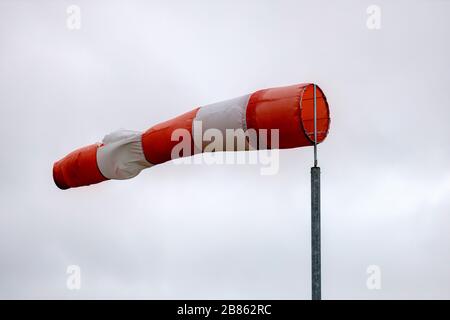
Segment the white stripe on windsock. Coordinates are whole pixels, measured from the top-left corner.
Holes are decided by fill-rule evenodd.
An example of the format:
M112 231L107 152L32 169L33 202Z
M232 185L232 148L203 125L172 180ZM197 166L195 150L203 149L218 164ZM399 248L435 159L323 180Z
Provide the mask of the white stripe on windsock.
M251 94L247 94L236 98L203 106L198 111L194 120L193 132L194 140L195 141L203 141L202 149L211 141L204 141L203 140L204 134L206 130L219 130L224 138L226 137L226 130L231 129L235 130L238 129L247 130L246 115L247 104L250 98ZM195 148L196 152L202 152L196 142ZM224 145L222 150L226 150L226 145ZM198 129L200 125L201 130Z
M109 179L116 179L120 180L132 178L139 174L141 170L153 166L146 159L143 151L141 139L142 133L134 131L121 129L106 135L103 140L103 145L97 149L97 164L102 175Z
M251 94L250 94L228 100L203 106L199 110L195 118L195 121L202 121L203 131L212 128L221 130L224 135L226 129L241 129L246 130L246 108Z

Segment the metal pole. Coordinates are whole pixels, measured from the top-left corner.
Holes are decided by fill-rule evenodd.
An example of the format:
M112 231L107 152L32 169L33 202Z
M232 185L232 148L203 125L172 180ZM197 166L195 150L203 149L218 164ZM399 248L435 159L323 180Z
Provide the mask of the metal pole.
M320 223L320 167L317 166L318 163L317 158L317 123L316 86L314 83L314 167L311 168L311 248L312 294L312 300L321 300L321 256Z
M314 85L314 167L317 167L318 162L317 159L317 113L316 94L316 86L314 83L313 87Z

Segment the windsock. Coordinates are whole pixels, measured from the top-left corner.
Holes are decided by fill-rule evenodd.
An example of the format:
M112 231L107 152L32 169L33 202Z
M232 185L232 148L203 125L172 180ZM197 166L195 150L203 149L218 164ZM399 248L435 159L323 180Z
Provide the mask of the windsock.
M260 138L261 132L277 129L278 139L276 148L283 149L314 145L314 86L316 90L316 117L317 143L322 142L327 136L330 123L329 107L323 91L317 86L307 83L283 87L265 89L246 95L225 101L199 107L172 119L154 126L144 132L121 130L106 135L101 143L96 143L74 151L53 164L53 176L55 184L61 189L66 189L94 184L111 179L127 179L135 177L144 169L173 159L176 147L182 139L188 139L192 149L175 152L177 156L189 156L196 153L209 151L203 142L197 143L195 137L211 130L221 133L229 140L226 132L230 130L252 131L256 133L256 139ZM247 140L245 147L238 147L233 143L224 142L223 149L216 148L216 151L230 151L256 149L264 149L273 147L270 142L262 146ZM190 134L182 136L180 132Z

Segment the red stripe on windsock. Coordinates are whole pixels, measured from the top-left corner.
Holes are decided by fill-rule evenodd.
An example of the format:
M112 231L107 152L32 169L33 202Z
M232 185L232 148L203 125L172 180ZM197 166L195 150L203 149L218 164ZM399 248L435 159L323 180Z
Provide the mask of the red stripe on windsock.
M189 131L191 139L191 156L193 153L193 148L194 144L192 140L192 123L199 109L197 108L177 117L162 123L156 125L146 131L142 136L142 145L145 157L150 164L159 164L171 160L171 155L172 149L181 141L171 141L172 133L177 129L185 129ZM186 156L185 154L180 156Z
M304 146L308 146L313 144L313 112L313 100L310 96L312 84L298 84L298 85L260 90L252 94L247 107L246 114L247 128L252 128L256 130L263 129L279 129L279 148L292 148ZM318 142L320 142L325 138L328 131L329 121L329 116L328 105L320 89L317 87L317 108L318 112L317 131L323 132L318 137ZM268 134L268 146L270 146L270 134Z
M54 163L53 170L53 176L55 184L61 189L65 189L99 183L108 179L103 176L100 171L97 164L97 150L99 146L98 144L94 144L75 150L60 160Z

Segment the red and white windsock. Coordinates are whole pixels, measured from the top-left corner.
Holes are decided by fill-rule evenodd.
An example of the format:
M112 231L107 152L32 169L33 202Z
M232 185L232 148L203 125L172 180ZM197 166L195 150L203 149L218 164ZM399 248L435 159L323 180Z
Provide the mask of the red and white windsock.
M55 183L59 188L64 189L90 185L111 179L127 179L137 176L141 170L170 160L179 156L189 156L195 153L211 151L229 151L270 148L274 148L269 135L267 144L252 143L246 135L247 143L243 146L235 146L235 136L226 135L230 131L254 132L258 141L262 131L278 130L278 144L274 147L282 149L314 145L314 85L308 83L282 87L265 89L243 96L229 100L200 107L165 122L156 125L144 132L121 130L106 135L101 143L93 144L76 150L55 163L53 167L53 176ZM316 85L316 105L317 143L322 142L327 136L330 122L329 107L325 96L320 88ZM206 135L209 132L222 134L225 139L220 147L209 149L203 140L197 141L196 137ZM189 139L190 150L176 150L182 139ZM211 137L205 137L211 142Z

